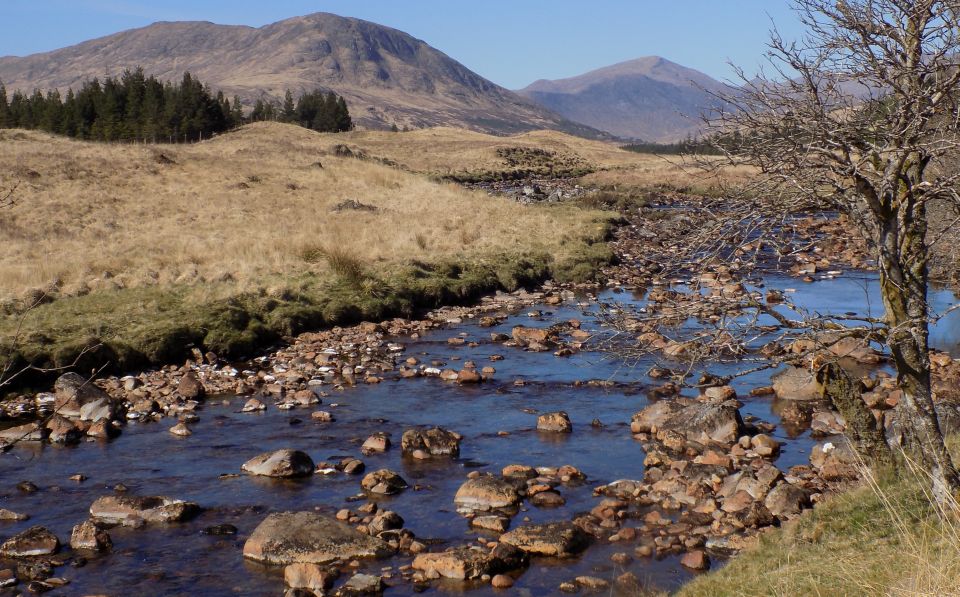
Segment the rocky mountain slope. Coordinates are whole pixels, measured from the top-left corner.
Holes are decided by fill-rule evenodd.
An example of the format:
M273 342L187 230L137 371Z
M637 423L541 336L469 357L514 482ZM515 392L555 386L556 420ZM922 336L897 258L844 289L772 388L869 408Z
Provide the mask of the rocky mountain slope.
M642 58L595 70L579 76L555 81L543 80L535 82L518 93L565 117L622 137L654 142L669 142L696 135L700 127L700 114L719 103L710 93L725 90L725 85L700 72L655 56Z
M319 13L282 21L259 28L219 25L206 22L162 22L50 52L23 57L0 57L0 78L10 91L78 87L85 79L121 74L124 69L142 66L145 72L166 79L179 79L186 70L230 96L238 95L248 104L260 97L282 98L285 89L308 90L320 87L345 96L357 125L367 128L453 126L498 133L543 129L553 129L595 137L598 132L567 120L483 78L426 43L400 31L361 20Z

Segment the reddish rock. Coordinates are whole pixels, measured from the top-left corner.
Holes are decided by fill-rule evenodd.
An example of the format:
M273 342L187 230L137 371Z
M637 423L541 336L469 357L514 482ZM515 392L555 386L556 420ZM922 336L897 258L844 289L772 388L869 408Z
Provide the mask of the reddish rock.
M177 393L181 396L187 399L201 399L205 397L206 391L204 386L195 372L189 370L181 379L177 387Z
M294 589L304 589L319 594L323 594L331 588L340 573L334 568L324 568L317 564L300 562L287 565L284 569L284 581L287 586Z
M681 565L692 570L704 571L710 568L710 560L708 555L702 550L697 550L686 553L681 559Z

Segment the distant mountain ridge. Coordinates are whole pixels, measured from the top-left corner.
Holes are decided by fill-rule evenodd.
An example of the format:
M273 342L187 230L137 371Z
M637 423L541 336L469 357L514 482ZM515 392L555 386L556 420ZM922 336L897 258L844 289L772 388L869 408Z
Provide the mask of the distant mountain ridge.
M567 118L621 137L653 142L670 142L697 135L701 128L700 115L721 104L711 93L730 91L729 87L703 73L677 64L657 56L649 56L605 67L574 77L557 80L538 80L518 93Z
M568 120L485 79L433 47L401 31L362 20L321 13L292 18L258 28L198 22L162 22L100 38L55 51L21 57L0 57L0 77L9 91L79 87L85 79L121 74L124 69L138 66L161 79L179 79L185 70L229 96L238 95L248 104L262 97L281 98L288 87L295 92L320 88L334 91L346 98L355 122L365 128L456 126L492 133L509 133L540 129L553 129L590 137L604 137L597 131Z

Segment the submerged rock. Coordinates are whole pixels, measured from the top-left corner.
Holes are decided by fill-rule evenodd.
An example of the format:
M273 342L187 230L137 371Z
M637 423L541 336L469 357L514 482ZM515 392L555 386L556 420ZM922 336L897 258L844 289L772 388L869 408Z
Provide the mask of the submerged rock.
M773 389L778 399L784 400L807 401L821 399L821 386L816 382L815 377L807 368L790 367L772 377Z
M339 560L362 558L380 558L389 556L394 552L387 543L375 537L362 533L346 524L314 512L284 512L271 514L255 529L244 545L243 554L247 558L268 564L287 565L294 563L304 563L323 564Z
M0 430L0 441L12 443L26 441L43 441L49 435L49 431L46 427L36 423L27 423L27 424Z
M369 595L379 595L384 591L385 587L382 577L363 573L358 573L352 577L341 587L335 593L336 597L355 597Z
M314 471L314 463L308 454L298 450L285 449L272 452L263 453L249 460L241 466L241 470L253 475L283 478L311 476Z

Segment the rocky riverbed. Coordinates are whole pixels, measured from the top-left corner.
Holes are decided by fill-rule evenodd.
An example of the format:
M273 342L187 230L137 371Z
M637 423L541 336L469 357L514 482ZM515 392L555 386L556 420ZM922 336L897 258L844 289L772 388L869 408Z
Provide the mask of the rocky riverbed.
M4 405L6 453L0 457L0 593L56 591L63 594L341 594L447 592L483 594L636 593L640 586L674 589L696 572L708 569L857 476L850 453L840 436L844 421L804 388L806 378L762 371L696 390L673 388L653 368L665 350L632 368L596 349L605 332L599 306L617 304L655 310L663 298L663 284L645 289L657 272L645 271L657 232L637 228L615 240L623 264L610 272L611 286L558 286L490 297L476 307L439 310L418 321L396 320L308 334L262 358L226 364L212 354L197 354L192 362L130 377L89 380L77 375L65 375L51 392L21 397ZM872 275L849 269L841 274L825 273L862 256L852 247L846 257L820 257L813 244L794 261L816 266L766 276L762 292L786 293L805 308L864 313L877 289ZM897 397L880 354L858 348L843 355L859 362L871 387L871 406L879 418L895 411ZM946 318L934 329L935 359L944 409L954 409L950 389L960 370L952 356L959 336L955 318ZM710 369L719 376L744 367L736 359L720 359ZM741 285L737 292L757 291L734 278L698 281L708 286ZM823 225L813 220L807 228L814 244ZM951 294L934 295L940 307L953 302Z

